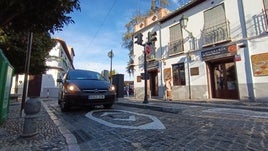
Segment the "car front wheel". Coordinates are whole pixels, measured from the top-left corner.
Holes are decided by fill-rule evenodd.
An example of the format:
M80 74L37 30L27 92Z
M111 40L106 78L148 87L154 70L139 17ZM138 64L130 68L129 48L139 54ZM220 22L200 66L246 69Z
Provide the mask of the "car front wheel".
M106 109L110 109L111 108L113 104L105 104L104 107Z
M62 112L66 112L69 111L69 107L70 108L66 102L62 101L60 103L60 108Z

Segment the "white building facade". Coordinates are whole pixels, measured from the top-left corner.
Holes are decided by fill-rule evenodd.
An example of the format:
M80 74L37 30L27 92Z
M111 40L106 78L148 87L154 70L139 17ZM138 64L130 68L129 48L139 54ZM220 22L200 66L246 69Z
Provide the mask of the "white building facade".
M55 40L56 44L50 51L49 53L49 57L46 61L46 65L48 66L48 69L45 74L42 75L42 82L40 96L43 97L58 97L58 86L57 79L62 78L65 73L70 69L74 69L73 63L73 59L75 55L73 48L66 45L65 41L56 38Z
M165 79L171 76L172 82L172 96L173 100L197 99L232 99L256 101L268 101L268 95L265 89L268 89L268 50L266 46L268 42L267 18L268 0L192 0L187 4L178 9L173 12L157 18L146 26L136 25L135 34L143 33L143 42L146 43L148 32L157 32L157 41L151 46L151 50L147 55L147 70L149 77L147 81L148 89L148 94L153 97L166 98L165 87ZM134 57L135 71L134 75L136 78L134 82L135 94L137 98L144 98L144 82L141 78L141 74L144 73L144 47L134 43ZM186 26L183 21L188 21ZM160 16L159 12L154 15Z

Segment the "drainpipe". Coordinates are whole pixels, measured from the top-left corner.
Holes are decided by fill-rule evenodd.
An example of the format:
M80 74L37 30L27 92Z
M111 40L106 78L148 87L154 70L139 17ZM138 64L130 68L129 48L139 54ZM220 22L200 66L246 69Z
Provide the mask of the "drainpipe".
M247 47L244 48L245 66L246 76L247 86L249 98L249 100L254 101L255 101L254 86L253 87L252 71L250 61L250 57L248 45L248 41L246 40L243 41L243 42ZM237 0L238 4L239 16L241 25L242 33L242 39L246 39L248 37L247 34L246 23L245 19L245 15L243 3L243 0Z
M191 62L190 55L190 50L187 54L187 65L188 79L188 89L189 93L188 91L189 95L188 97L190 100L192 95L191 92L191 83L190 78L191 80L190 71L190 60Z
M161 60L161 66L160 73L161 85L160 85L162 89L163 99L165 99L165 91L163 81L163 63L164 65L163 60L163 56L162 41L161 31L162 27L161 29L161 24L162 23L158 22L159 28L159 42L160 46Z

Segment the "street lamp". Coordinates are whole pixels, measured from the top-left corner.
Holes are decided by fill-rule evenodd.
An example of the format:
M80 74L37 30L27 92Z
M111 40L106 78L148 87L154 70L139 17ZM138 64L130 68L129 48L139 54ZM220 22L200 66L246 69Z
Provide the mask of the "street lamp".
M186 29L188 21L188 18L183 15L182 16L180 20L180 24L181 28L185 30L188 34L188 38L190 38L187 40L190 40L190 49L195 49L195 47L193 46L195 46L193 37L192 32L191 32ZM191 89L190 74L190 53L188 50L187 57L187 66L188 76L188 80L189 90L188 88L189 94L189 99L191 99Z
M112 59L114 55L113 51L112 50L108 52L108 56L111 60L110 61L110 76L109 74L110 83L112 83Z
M181 27L185 29L187 27L188 19L188 18L183 15L182 16L180 20L180 23Z
M185 30L188 34L188 37L190 38L194 37L192 35L192 32L191 32L186 29L188 21L188 17L185 17L183 14L180 20L180 24L181 28Z

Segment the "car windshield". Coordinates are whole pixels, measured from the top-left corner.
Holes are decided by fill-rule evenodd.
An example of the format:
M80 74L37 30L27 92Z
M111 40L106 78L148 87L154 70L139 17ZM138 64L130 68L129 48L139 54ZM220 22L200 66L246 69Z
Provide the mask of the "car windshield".
M73 70L75 71L70 71L67 78L69 79L67 80L104 80L104 78L99 73L91 71L79 70Z

